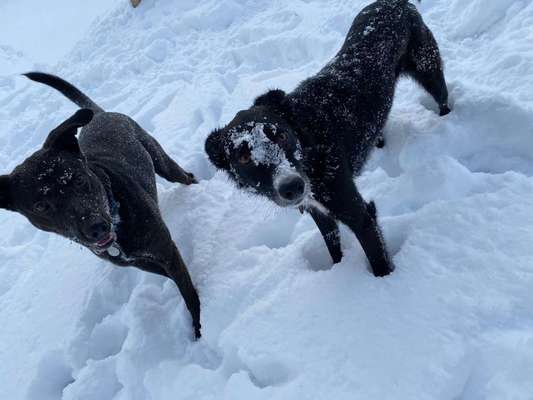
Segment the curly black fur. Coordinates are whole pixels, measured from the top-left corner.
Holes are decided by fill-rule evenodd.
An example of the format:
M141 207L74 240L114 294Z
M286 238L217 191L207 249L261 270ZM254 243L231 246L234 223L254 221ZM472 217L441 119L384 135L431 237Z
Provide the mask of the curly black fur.
M294 205L305 208L310 212L322 233L335 262L340 260L341 254L337 221L344 223L356 234L368 258L376 276L384 276L393 270L393 265L388 255L377 223L375 205L364 202L355 185L352 177L359 173L373 147L384 145L382 131L391 108L397 79L402 74L411 76L429 92L438 104L442 116L448 113L448 95L438 48L434 38L414 6L406 0L379 0L364 8L355 19L342 47L335 57L316 75L304 81L293 91L287 94L281 90L272 90L258 97L251 108L239 112L228 125L211 133L206 142L206 151L214 165L226 171L239 185L271 199L281 205ZM277 153L276 157L257 158L256 154L263 154L266 150ZM285 172L280 172L281 163Z

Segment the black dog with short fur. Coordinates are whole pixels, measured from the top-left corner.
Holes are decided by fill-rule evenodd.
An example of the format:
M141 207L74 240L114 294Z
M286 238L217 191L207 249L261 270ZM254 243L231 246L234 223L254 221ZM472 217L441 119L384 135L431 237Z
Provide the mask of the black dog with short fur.
M158 143L131 118L123 114L106 112L72 85L56 76L40 73L27 73L30 79L52 86L81 107L85 107L50 132L42 148L33 154L9 174L0 176L0 207L22 214L38 229L58 234L81 244L100 257L120 266L132 266L170 278L176 283L191 314L196 338L200 336L200 302L186 267L160 214L157 196L155 173L172 182L187 184L196 183L193 175L185 171L167 155ZM76 134L79 127L83 127L78 141Z
M272 90L256 99L252 107L239 112L228 125L211 133L205 143L206 152L215 166L228 172L239 187L270 199L279 205L297 207L310 213L322 234L334 262L339 262L342 257L337 221L344 223L355 233L365 252L375 276L385 276L394 269L377 223L374 202L366 203L355 186L353 177L359 173L373 147L381 141L382 131L391 108L397 79L402 73L411 76L429 92L438 104L441 116L448 113L448 95L438 48L434 38L414 6L406 0L379 0L364 8L354 21L343 46L333 60L316 75L304 81L289 95L280 90Z

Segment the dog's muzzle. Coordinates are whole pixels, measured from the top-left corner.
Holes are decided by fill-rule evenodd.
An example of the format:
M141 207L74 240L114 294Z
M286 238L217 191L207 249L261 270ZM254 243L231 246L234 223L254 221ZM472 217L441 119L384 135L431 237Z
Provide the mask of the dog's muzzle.
M280 198L285 206L297 205L302 202L306 194L306 183L302 177L294 174L284 177L280 180L276 186L276 189Z

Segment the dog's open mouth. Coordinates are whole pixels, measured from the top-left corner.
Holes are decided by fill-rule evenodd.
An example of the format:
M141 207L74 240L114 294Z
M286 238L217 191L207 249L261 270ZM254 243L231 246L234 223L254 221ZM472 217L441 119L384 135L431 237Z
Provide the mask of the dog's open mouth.
M100 250L104 250L108 248L114 243L116 239L116 235L114 232L110 232L109 234L102 239L95 243L94 246Z

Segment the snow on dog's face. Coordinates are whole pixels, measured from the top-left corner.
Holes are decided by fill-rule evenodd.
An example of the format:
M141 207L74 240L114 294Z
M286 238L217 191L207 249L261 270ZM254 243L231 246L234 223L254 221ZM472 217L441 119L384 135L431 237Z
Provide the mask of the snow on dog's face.
M219 168L227 171L239 187L253 193L265 196L281 206L298 206L306 199L310 191L308 180L303 170L302 159L302 150L295 133L287 123L264 107L255 106L248 110L239 112L233 121L224 128L211 133L206 142L206 150L212 162Z
M85 159L79 148L75 135L77 128L87 124L92 118L93 113L89 110L80 110L70 118L50 133L42 148L33 154L15 169L11 174L0 176L0 207L17 212L25 216L33 225L42 230L56 233L96 250L102 249L112 244L114 238L107 194L101 182L88 167Z

